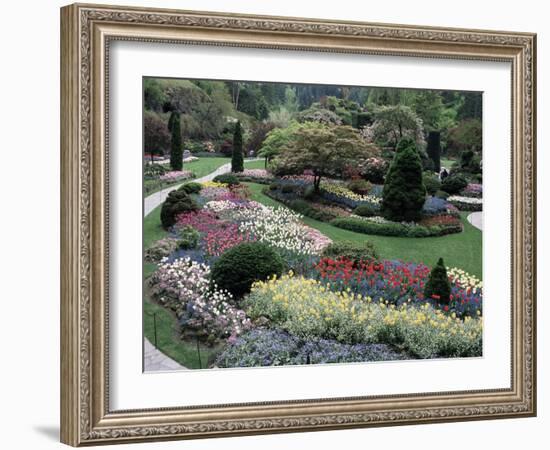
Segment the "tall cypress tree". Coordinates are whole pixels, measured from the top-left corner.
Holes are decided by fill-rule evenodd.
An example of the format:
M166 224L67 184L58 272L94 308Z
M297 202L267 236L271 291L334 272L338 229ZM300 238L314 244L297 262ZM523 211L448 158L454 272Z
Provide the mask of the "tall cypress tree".
M434 299L439 303L448 304L450 300L451 288L446 269L442 258L439 258L438 263L433 268L430 274L429 280L426 284L424 294L427 299Z
M428 135L427 144L427 153L429 157L434 163L434 171L438 173L441 169L440 156L441 152L440 131L430 131Z
M381 209L383 216L387 219L394 221L415 221L420 218L423 205L425 201L426 191L423 181L422 174L422 163L415 144L413 140L409 138L404 138L398 144L396 150L396 154L386 176L382 197Z
M244 172L244 166L243 146L242 131L240 123L241 122L237 122L235 127L233 139L233 148L231 166L231 172Z
M181 133L180 114L176 112L172 112L169 121L169 128L171 132L171 144L170 161L170 165L173 170L182 170L183 162L183 151Z

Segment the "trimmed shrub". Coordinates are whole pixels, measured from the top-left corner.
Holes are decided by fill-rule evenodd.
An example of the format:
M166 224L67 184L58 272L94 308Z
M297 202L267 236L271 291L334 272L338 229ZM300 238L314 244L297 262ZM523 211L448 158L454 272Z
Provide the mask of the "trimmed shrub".
M305 188L303 196L305 200L311 200L315 198L316 194L314 187L315 186L310 185Z
M212 267L211 276L212 282L220 289L227 290L236 298L240 298L245 294L249 292L252 285L255 281L263 281L273 275L280 275L286 267L281 256L274 250L266 244L258 242L251 242L238 245L223 253L220 258L216 261Z
M441 183L439 180L438 176L431 172L424 172L423 175L423 182L427 192L430 195L434 195L435 193L441 189Z
M216 176L213 180L215 182L222 183L226 184L230 186L237 185L241 182L239 180L235 175L228 173L224 173L226 174L221 174Z
M443 199L446 199L451 195L446 192L441 190L438 190L434 195L435 197Z
M368 195L372 187L372 184L367 181L363 180L352 180L347 184L347 188L353 192L360 195Z
M441 190L442 190L450 194L457 194L465 188L468 184L467 179L461 174L451 174L442 181L441 186Z
M368 203L365 203L365 204L357 206L353 211L354 214L359 216L366 217L370 217L378 215L380 211L377 207L372 204Z
M420 157L413 140L407 138L400 141L396 150L396 154L386 177L382 197L382 212L384 217L393 221L414 221L419 219L426 195L426 189L423 184L422 175L422 165Z
M233 146L231 166L231 171L236 173L244 171L244 165L243 144L242 131L240 122L237 122L235 128L233 139Z
M179 230L179 235L178 246L183 249L192 249L197 247L200 237L200 233L194 228L188 225Z
M440 131L431 131L428 133L427 146L426 153L433 163L433 170L438 173L441 169L440 159L441 149L441 135Z
M284 184L281 189L282 193L289 194L289 193L293 193L295 190L295 186L294 186L290 184Z
M324 222L328 222L340 216L330 211L319 208L304 200L300 199L295 199L287 203L288 206L295 211L303 215L314 219L320 221Z
M373 243L366 241L362 243L357 243L349 241L340 241L329 244L323 251L321 256L334 259L343 258L352 261L356 264L360 263L362 261L379 260L379 255Z
M180 114L176 112L172 112L170 117L168 126L171 133L170 167L174 170L182 170L183 162L183 151L181 133Z
M190 182L190 183L183 184L178 190L186 193L189 194L199 193L202 189L202 185L199 183L194 182Z
M275 183L271 183L269 186L269 190L274 191L278 189L278 185Z
M167 198L163 204L161 210L161 222L163 227L167 229L174 225L176 221L176 217L181 213L198 210L199 207L197 203L183 191L176 190L169 193Z
M433 268L430 274L429 280L426 284L424 293L426 298L433 298L438 302L444 304L448 304L450 300L451 288L446 269L442 258L439 258L438 262Z
M412 226L403 224L398 222L378 222L366 220L358 217L335 218L330 223L334 226L356 232L365 234L389 236L404 237L423 237L442 236L448 234L457 233L462 231L461 225L437 225L428 227L420 225L416 225Z

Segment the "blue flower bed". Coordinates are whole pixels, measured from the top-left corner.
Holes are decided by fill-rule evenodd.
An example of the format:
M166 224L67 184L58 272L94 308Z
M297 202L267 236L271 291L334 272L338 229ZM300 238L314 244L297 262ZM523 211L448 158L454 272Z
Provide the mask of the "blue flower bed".
M406 355L397 352L387 345L383 344L344 344L336 341L323 339L313 340L303 340L281 330L261 328L256 328L238 338L217 357L216 365L220 367L246 367L336 363L367 361L379 361L405 359Z

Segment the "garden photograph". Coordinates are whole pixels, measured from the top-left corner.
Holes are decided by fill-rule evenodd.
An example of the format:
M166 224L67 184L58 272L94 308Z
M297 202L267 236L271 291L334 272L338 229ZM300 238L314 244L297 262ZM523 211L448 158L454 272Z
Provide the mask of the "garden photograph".
M329 364L366 364L374 362L483 357L483 276L482 233L483 225L482 92L463 91L144 77L143 82L143 367L145 371L242 368Z

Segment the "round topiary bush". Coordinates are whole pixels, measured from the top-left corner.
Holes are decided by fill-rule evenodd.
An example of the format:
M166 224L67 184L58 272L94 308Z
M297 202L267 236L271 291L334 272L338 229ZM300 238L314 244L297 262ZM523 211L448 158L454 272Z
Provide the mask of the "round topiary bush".
M194 182L191 182L184 184L177 190L186 192L188 194L198 193L202 190L202 185L199 183Z
M340 241L338 242L334 242L328 245L323 251L321 256L323 257L335 259L342 258L352 261L356 264L360 263L362 261L370 261L379 259L379 255L373 243L365 240L363 243L357 243L349 241Z
M223 183L231 186L233 185L237 185L239 184L239 180L236 176L229 173L224 173L226 174L217 175L213 180L214 182Z
M353 214L364 217L370 217L378 215L380 212L379 208L374 205L369 203L365 203L356 207L353 211Z
M255 281L262 281L273 275L280 275L285 268L285 264L281 256L274 250L266 244L258 242L251 242L237 245L221 255L221 257L212 265L211 277L212 282L216 284L218 288L224 289L228 291L236 298L240 298L245 294L249 292L252 285Z
M200 237L200 233L194 228L188 225L179 230L179 235L178 246L183 249L192 249L197 247Z
M442 190L450 194L457 194L461 191L467 186L468 182L466 178L461 174L452 174L447 177L442 181L441 186L441 190Z
M176 190L169 193L167 198L163 204L161 210L161 223L166 230L175 224L177 215L185 212L198 210L199 208L196 202L183 191Z

